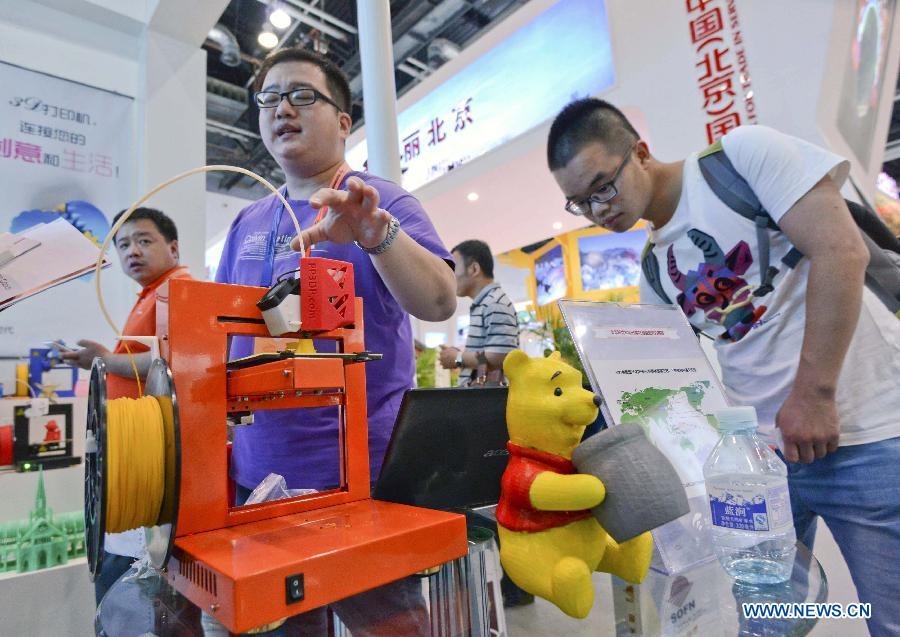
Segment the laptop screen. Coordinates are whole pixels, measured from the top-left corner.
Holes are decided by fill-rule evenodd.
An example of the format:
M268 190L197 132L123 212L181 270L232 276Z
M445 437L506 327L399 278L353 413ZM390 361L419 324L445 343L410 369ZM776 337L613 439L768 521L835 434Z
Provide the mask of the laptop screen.
M496 504L500 494L501 478L508 461L506 445L508 438L505 417L508 389L504 387L462 389L456 388L428 388L408 390L404 396L373 494L376 499L436 509L465 509Z

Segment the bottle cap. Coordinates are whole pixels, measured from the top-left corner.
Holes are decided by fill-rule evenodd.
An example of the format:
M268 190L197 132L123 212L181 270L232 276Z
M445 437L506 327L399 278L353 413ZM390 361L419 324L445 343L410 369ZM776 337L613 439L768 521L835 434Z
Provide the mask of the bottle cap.
M757 417L755 408L751 406L741 406L737 407L729 407L718 410L714 413L719 424L720 431L727 432L750 429L756 429L757 425Z

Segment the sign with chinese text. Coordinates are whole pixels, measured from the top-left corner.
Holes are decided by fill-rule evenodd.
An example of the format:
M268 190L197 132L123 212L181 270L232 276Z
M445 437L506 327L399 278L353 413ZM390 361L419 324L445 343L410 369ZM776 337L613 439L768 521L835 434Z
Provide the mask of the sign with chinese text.
M425 97L399 114L398 123L403 187L411 191L518 136L551 118L573 99L597 94L614 84L614 71L605 4L602 0L561 0L436 88ZM367 153L366 141L362 141L347 152L348 163L357 171L365 168Z
M676 305L665 306L561 300L559 306L594 391L601 395L604 418L609 424L637 423L648 438L669 460L681 479L692 512L654 530L653 534L665 571L678 572L711 556L708 538L694 528L692 520L706 514L708 507L704 485L703 465L719 438L712 413L728 405L724 392L686 318Z
M107 235L113 215L133 202L135 191L134 128L133 99L5 63L0 63L0 182L3 191L0 206L0 232L19 232L35 225L64 219L98 246ZM96 340L112 346L110 329L103 320L96 301L91 274L24 300L0 314L0 355L21 355L49 339L64 339L71 345L80 339ZM117 321L123 322L133 298L128 291L134 287L116 266L104 272L102 279L106 302Z
M684 0L688 21L688 31L695 57L696 81L702 100L702 106L705 114L707 142L711 144L739 125L757 123L757 116L754 95L740 23L735 0Z

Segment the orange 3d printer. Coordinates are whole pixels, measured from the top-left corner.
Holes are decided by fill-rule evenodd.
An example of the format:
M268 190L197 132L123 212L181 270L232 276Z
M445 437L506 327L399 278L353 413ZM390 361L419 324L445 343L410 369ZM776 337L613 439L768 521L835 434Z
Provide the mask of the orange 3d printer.
M337 340L337 353L293 353L228 363L228 336L270 337L274 334L258 306L266 289L177 279L160 288L157 310L157 330L162 358L152 363L143 398L126 404L106 399L105 365L97 359L91 371L85 482L88 559L92 576L100 572L105 534L136 526L157 527L149 536L150 560L184 596L236 633L295 615L463 556L467 548L463 516L370 499L365 380L365 363L376 356L364 350L362 300L355 298L351 263L303 257L294 293L285 296L287 305L298 304L285 320L290 337ZM336 489L290 499L234 508L228 494L227 422L248 422L247 414L262 409L298 409L338 405L340 414L341 484Z

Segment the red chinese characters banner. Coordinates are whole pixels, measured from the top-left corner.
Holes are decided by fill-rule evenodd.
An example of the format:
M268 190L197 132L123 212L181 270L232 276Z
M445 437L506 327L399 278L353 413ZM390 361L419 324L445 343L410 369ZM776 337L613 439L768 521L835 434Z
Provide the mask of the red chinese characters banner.
M735 0L684 0L688 21L688 31L695 57L696 81L706 121L705 129L708 142L712 143L739 125L757 123L757 117L752 84Z

